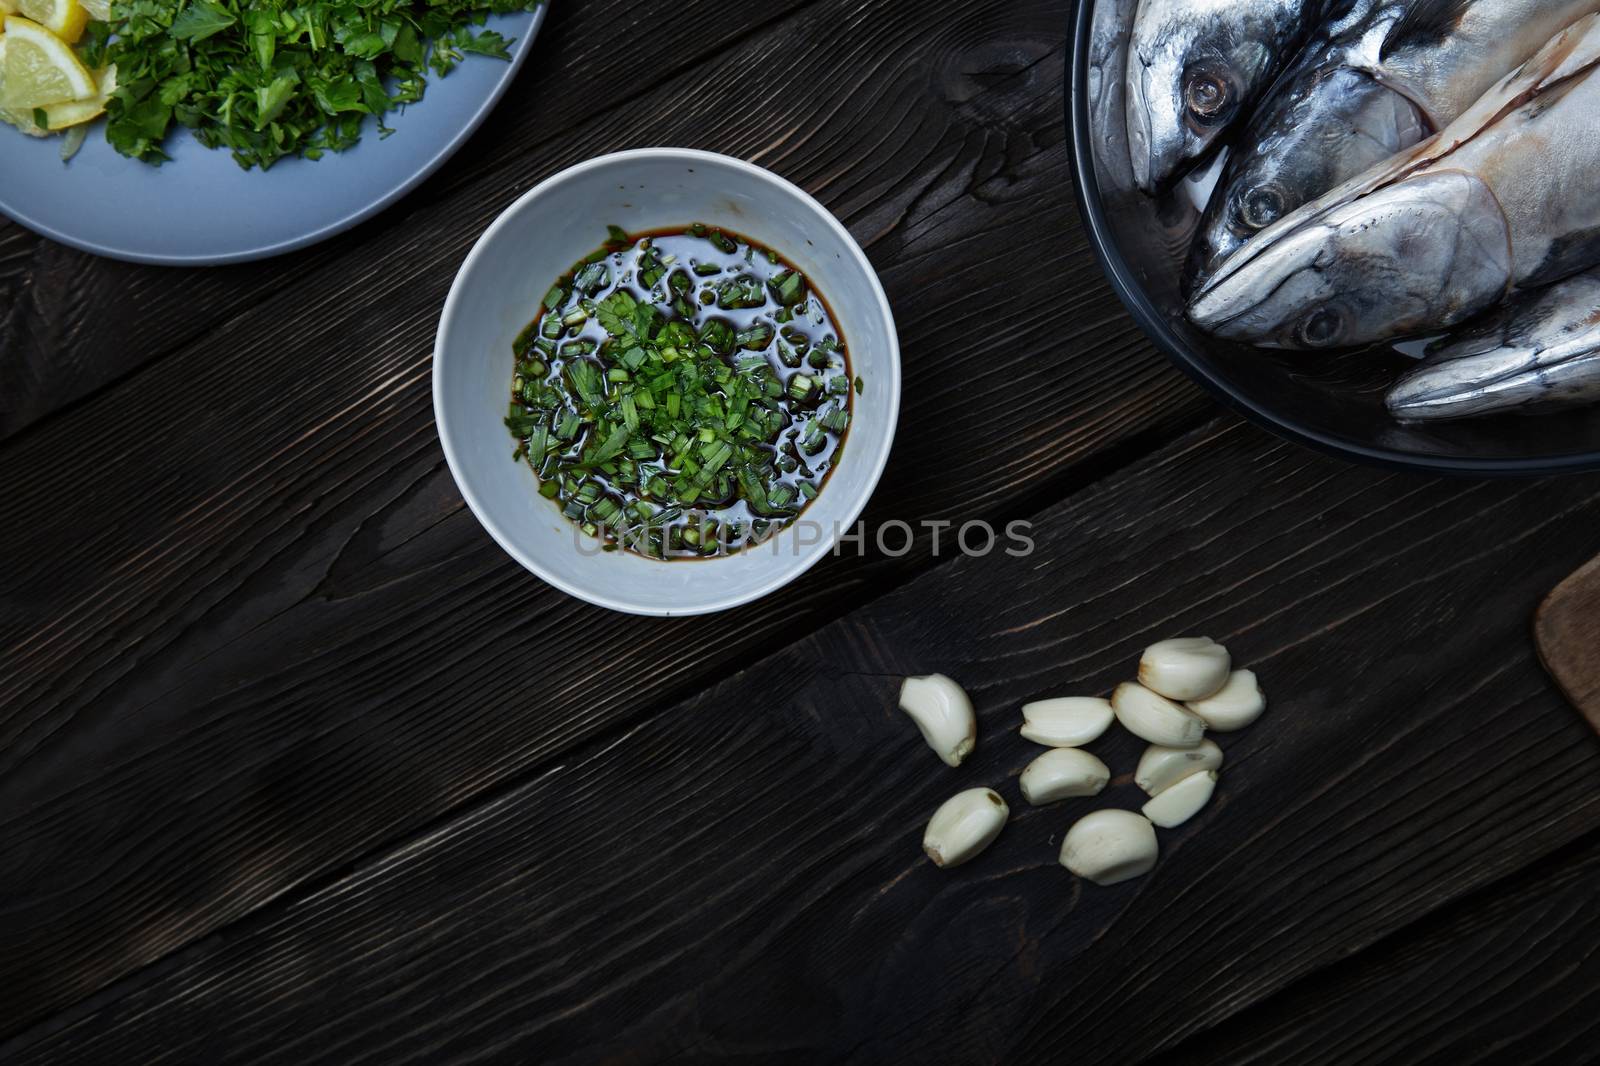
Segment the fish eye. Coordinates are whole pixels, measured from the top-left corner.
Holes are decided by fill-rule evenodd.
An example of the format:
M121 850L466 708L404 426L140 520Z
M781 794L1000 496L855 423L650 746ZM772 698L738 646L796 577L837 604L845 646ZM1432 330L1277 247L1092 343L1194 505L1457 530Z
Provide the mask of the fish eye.
M1185 104L1196 120L1206 124L1213 124L1222 121L1231 109L1231 86L1223 77L1208 71L1194 71L1185 80Z
M1338 344L1345 332L1344 315L1334 307L1325 306L1314 310L1303 319L1298 330L1301 342L1307 347L1318 348L1330 347Z
M1238 217L1245 226L1252 230L1260 230L1278 221L1285 214L1285 199L1280 189L1270 185L1263 185L1245 190L1237 200Z

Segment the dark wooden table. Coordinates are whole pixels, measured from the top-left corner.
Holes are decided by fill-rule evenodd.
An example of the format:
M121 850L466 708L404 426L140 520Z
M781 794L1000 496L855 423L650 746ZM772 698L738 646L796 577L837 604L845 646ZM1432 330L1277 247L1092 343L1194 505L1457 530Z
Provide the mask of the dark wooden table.
M1067 0L560 1L496 118L435 178L370 224L310 251L225 270L159 270L97 260L0 223L0 1062L92 1063L586 1061L1579 1062L1600 1039L1600 745L1536 665L1528 621L1543 592L1600 548L1600 477L1474 484L1358 468L1289 446L1221 411L1154 353L1110 294L1086 248L1073 207L1061 113ZM511 563L466 511L443 461L430 413L430 344L447 285L470 244L493 216L543 176L593 154L654 143L704 147L748 158L799 182L843 218L879 268L902 327L906 377L901 435L868 521L1032 521L1038 548L1030 558L935 556L926 530L908 555L834 558L768 603L713 618L649 621L604 613L552 591ZM1231 736L1219 800L1164 841L1155 874L1108 890L1078 883L1055 862L1062 832L1091 802L1027 808L1011 778L1037 751L1014 733L1024 699L1110 688L1151 638L1209 632L1262 674L1274 708L1253 730ZM967 682L983 719L982 745L959 771L941 768L894 705L896 675L934 669ZM947 793L980 783L1003 788L1017 817L979 862L942 873L919 855L922 822ZM1132 805L1136 743L1124 734L1096 746L1119 774L1106 801ZM948 468L917 459L953 439Z

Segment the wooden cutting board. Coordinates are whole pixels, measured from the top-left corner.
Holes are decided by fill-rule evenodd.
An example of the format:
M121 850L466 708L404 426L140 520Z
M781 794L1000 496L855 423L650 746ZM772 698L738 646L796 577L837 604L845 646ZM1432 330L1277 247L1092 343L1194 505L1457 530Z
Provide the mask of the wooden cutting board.
M1540 606L1534 622L1536 644L1542 661L1567 696L1596 729L1600 731L1600 556L1561 583Z

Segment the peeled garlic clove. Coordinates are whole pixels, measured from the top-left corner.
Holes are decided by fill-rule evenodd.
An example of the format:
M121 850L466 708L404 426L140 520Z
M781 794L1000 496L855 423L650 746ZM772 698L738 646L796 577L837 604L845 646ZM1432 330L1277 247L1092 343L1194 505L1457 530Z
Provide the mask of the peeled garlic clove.
M1220 691L1204 699L1188 702L1186 706L1205 721L1209 728L1220 731L1230 731L1240 729L1251 724L1264 712L1266 704L1255 674L1249 670L1239 670L1232 673Z
M1228 680L1231 659L1225 648L1206 637L1166 639L1148 647L1140 660L1138 681L1147 688L1172 700L1181 701L1202 699L1218 692Z
M1115 690L1111 701L1116 718L1132 733L1154 744L1183 749L1195 748L1202 742L1205 726L1203 720L1183 707L1138 684L1125 682Z
M1111 773L1104 763L1093 755L1075 748L1058 748L1046 752L1031 762L1021 774L1019 783L1024 796L1030 804L1039 805L1071 797L1091 796L1099 793L1111 779Z
M903 683L898 704L915 722L927 743L948 766L955 767L974 749L977 737L977 723L970 698L956 682L941 673L919 677L909 677Z
M935 864L943 868L953 867L969 860L989 845L999 834L1010 814L1004 799L991 789L980 787L959 792L943 803L933 815L926 828L923 844L924 851Z
M1054 747L1076 747L1092 742L1108 729L1114 717L1110 701L1100 698L1068 697L1033 702L1023 705L1022 710L1025 721L1020 731L1023 737L1036 743Z
M1199 746L1188 750L1152 744L1142 755L1136 769L1134 779L1137 786L1152 796L1161 793L1189 776L1219 769L1223 761L1223 753L1215 743L1205 739Z
M1144 816L1155 825L1164 828L1171 828L1181 825L1201 810L1212 797L1218 776L1214 770L1187 777L1152 797L1142 808Z
M1121 809L1105 809L1086 815L1073 825L1064 839L1060 855L1060 863L1073 873L1100 885L1110 885L1145 874L1154 867L1158 856L1158 844L1152 823L1141 814Z

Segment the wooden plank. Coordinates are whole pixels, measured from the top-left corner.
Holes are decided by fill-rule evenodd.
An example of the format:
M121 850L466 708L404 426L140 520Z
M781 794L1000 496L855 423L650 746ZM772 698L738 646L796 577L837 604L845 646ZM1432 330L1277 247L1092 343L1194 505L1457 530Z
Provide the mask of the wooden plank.
M452 269L489 219L542 174L606 149L663 141L703 145L766 161L825 199L866 239L899 315L908 375L898 448L870 513L874 522L1021 517L1069 488L1096 465L1194 418L1205 401L1153 353L1112 301L1075 227L1060 120L1060 13L1055 4L985 1L957 12L840 3L808 7L526 154L514 181L491 173L371 236L361 261L398 265L403 277L295 278L203 339L0 450L0 552L11 562L0 582L0 830L0 893L23 920L0 925L0 1032L13 1030L534 768L871 598L929 564L929 534L906 557L833 560L768 605L716 619L648 622L602 614L553 593L512 565L474 524L445 472L431 422L428 381L430 340ZM916 461L955 437L966 447L940 468ZM1008 260L1029 263L1029 275L994 269ZM96 440L91 461L64 463ZM754 117L782 112L782 128Z
M1542 604L1535 618L1535 637L1542 661L1573 704L1596 729L1600 731L1600 557L1596 557L1560 584Z
M1311 978L1159 1060L1163 1066L1244 1066L1251 1063L1339 1064L1389 1062L1419 1064L1569 1063L1592 1060L1600 1019L1600 909L1594 888L1600 881L1600 840L1591 839L1442 911L1395 938Z
M1481 485L1369 471L1314 456L1233 424L1185 439L1150 463L1037 515L1033 555L955 560L648 722L601 736L470 812L382 852L309 894L291 896L0 1048L12 1063L117 1061L133 1046L151 1063L203 1060L222 1047L238 1060L342 1063L526 1060L1015 1061L1129 1062L1159 1051L1600 826L1600 750L1539 669L1526 636L1532 589L1546 587L1591 549L1600 477ZM1132 672L1139 648L1153 637L1209 631L1261 674L1273 708L1251 731L1220 738L1228 754L1218 801L1181 830L1162 833L1164 857L1152 876L1105 890L1074 882L1055 862L1063 830L1092 806L1139 802L1128 775L1141 746L1120 733L1094 746L1119 776L1105 796L1035 810L1022 804L1011 778L1039 751L1015 734L1020 702L1043 695L1103 691ZM938 763L893 704L899 674L943 669L968 684L983 722L978 752L955 772ZM1002 788L1017 815L990 852L958 871L936 871L918 851L923 820L953 790L982 783Z
M211 271L159 270L100 259L41 238L0 217L0 440L4 440L58 409L127 374L154 357L195 336L214 307L216 315L227 313L229 291L239 298L253 280L271 282L273 274L243 267ZM288 261L277 269L291 269Z
M800 8L805 0L775 0L759 5L728 5L710 0L684 0L672 5L641 5L629 0L591 0L581 4L555 3L528 60L491 120L446 168L379 218L316 248L261 262L214 269L157 268L114 262L54 244L0 217L0 441L221 327L230 318L297 280L340 293L346 300L382 300L398 283L393 271L371 270L373 239L394 225L449 230L455 220L451 212L419 219L419 213L491 174L501 175L501 186L527 187L505 176L515 168L526 170L532 150L583 121L634 98L651 81L710 63L735 42ZM433 270L453 270L442 257L426 261Z

